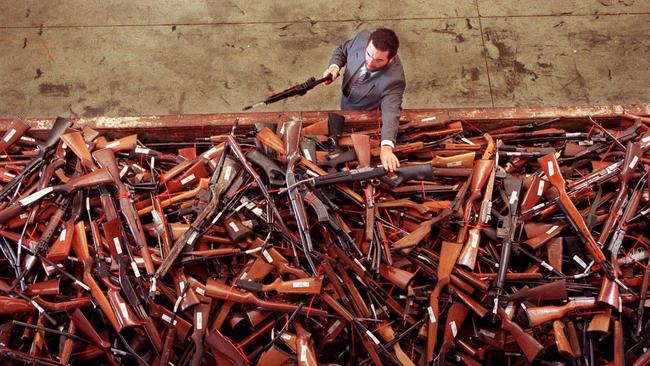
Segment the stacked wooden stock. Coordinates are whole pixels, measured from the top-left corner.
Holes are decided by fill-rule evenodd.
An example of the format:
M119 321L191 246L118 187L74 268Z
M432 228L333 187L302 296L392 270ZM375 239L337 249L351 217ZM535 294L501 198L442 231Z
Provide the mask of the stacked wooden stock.
M588 365L648 362L650 318L645 310L650 276L648 179L650 138L647 120L633 116L519 121L506 127L477 128L475 123L431 118L403 123L395 150L402 166L392 174L377 166L380 152L376 130L353 133L340 116L332 114L327 121L305 126L294 120L249 131L243 128L199 142L143 143L134 135L114 139L59 118L43 140L30 139L26 123L13 121L0 140L0 251L0 357L2 364L66 365L70 363L268 365L367 364L412 365L428 363L478 365L527 363Z

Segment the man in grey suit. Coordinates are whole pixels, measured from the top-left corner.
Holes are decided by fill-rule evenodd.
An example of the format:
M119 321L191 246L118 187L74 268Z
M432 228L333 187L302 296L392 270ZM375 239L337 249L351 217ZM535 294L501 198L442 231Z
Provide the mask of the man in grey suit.
M335 48L330 59L330 65L322 76L332 75L332 81L338 77L341 69L345 66L342 85L341 110L372 110L380 106L382 123L381 134L381 149L380 158L383 166L391 172L399 166L399 162L393 151L399 124L400 111L405 85L405 78L403 69L397 53L399 42L398 38L394 31L386 28L379 28L372 32L362 31L353 38Z

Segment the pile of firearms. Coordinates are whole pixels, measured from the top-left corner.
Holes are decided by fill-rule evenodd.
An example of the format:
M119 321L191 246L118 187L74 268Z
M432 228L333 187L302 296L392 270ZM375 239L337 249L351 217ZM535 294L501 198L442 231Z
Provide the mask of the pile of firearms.
M463 120L408 122L401 125L396 152L402 166L392 173L379 166L377 130L350 133L341 116L331 113L328 119L305 127L298 119L245 131L240 127L227 134L196 141L163 144L143 143L134 135L111 138L58 117L45 139L31 139L26 123L15 119L0 138L0 360L1 364L65 365L87 363L172 365L308 365L539 364L568 365L645 364L650 357L646 308L650 275L648 180L650 137L646 119L627 115L605 122L589 118L569 125L561 118L520 123L484 131Z

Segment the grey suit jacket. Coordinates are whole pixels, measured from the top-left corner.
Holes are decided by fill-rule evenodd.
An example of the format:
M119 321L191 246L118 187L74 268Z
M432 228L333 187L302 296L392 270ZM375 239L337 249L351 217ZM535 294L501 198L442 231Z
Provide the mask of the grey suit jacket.
M385 69L377 72L368 79L353 89L349 95L342 94L341 109L346 110L373 110L379 106L381 110L382 125L381 140L391 140L394 144L397 134L402 100L406 82L402 65L397 55L393 63ZM365 50L369 41L370 31L362 31L353 38L335 48L328 64L336 64L342 69L343 77L342 89L344 93L352 77L364 63L365 57Z

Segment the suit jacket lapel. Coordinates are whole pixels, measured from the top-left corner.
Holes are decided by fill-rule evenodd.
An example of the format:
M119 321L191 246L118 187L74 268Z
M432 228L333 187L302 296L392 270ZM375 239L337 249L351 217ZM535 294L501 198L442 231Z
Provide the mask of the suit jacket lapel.
M348 66L350 66L350 72L351 70L350 78L348 78L343 86L343 90L345 90L355 74L357 73L363 64L364 60L364 58L365 46L363 49L359 49L354 52L354 56L353 63L348 63Z

